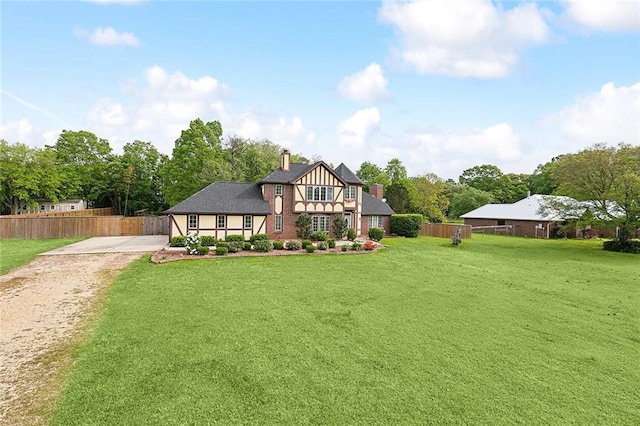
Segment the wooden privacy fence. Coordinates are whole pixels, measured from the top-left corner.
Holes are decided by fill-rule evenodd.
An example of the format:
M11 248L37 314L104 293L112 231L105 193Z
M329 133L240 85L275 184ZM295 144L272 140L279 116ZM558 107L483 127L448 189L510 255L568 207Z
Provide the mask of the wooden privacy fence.
M143 217L103 216L79 217L0 217L0 238L34 239L51 238L114 236L163 235L168 233L168 217L147 216Z
M460 227L462 228L461 234L462 238L471 238L472 233L471 230L471 225L458 224L452 223L424 223L422 229L419 234L421 236L426 236L442 238L449 238L455 234L457 228Z
M93 216L110 216L114 215L114 207L108 207L106 208L87 209L77 210L71 210L60 212L33 213L29 213L14 215L9 215L1 216L1 218L21 218L44 217L60 217Z

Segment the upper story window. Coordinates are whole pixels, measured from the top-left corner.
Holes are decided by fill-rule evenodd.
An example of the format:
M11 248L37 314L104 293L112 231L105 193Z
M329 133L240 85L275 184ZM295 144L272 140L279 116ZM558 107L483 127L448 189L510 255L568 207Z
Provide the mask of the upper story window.
M224 215L218 215L217 218L217 224L218 228L225 228L226 224L226 216Z
M189 215L188 218L188 229L197 229L198 227L198 216L196 215Z
M307 186L307 201L333 201L333 186Z
M276 184L275 187L275 195L278 196L282 196L283 194L283 185L281 184Z
M354 186L348 186L345 190L345 199L352 200L356 198L356 187Z

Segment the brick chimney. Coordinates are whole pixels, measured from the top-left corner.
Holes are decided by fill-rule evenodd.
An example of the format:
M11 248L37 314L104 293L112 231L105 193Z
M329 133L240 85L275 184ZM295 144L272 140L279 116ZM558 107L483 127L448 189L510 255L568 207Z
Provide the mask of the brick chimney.
M286 149L282 151L281 156L281 170L286 172L290 171L290 154L289 150Z
M373 196L379 200L383 200L383 185L379 184L373 184L369 186L369 194Z

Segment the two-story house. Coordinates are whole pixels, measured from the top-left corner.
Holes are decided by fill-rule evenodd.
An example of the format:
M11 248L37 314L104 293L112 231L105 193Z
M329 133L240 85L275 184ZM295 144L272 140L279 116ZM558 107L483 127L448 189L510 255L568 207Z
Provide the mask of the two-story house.
M311 164L291 163L289 150L282 153L280 167L256 183L241 183L215 182L165 212L171 217L170 237L184 235L188 232L197 232L201 235L212 235L221 240L231 234L242 234L247 240L252 234L267 233L273 239L296 239L295 221L302 212L311 215L313 231L324 231L331 234L333 218L337 215L347 220L349 227L355 229L357 235L366 235L370 227L380 227L389 235L389 218L394 213L382 198L383 189L381 185L372 185L369 193L363 191L361 180L342 163L335 170L321 161Z

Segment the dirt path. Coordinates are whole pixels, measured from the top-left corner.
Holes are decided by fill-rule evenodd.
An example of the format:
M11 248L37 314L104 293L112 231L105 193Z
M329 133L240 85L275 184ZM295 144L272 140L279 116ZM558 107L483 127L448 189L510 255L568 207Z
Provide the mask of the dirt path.
M143 253L116 253L108 254L54 256L40 256L28 265L15 269L0 277L0 425L44 424L54 404L62 383L62 372L71 365L70 349L91 318L107 288L121 269L140 257Z

